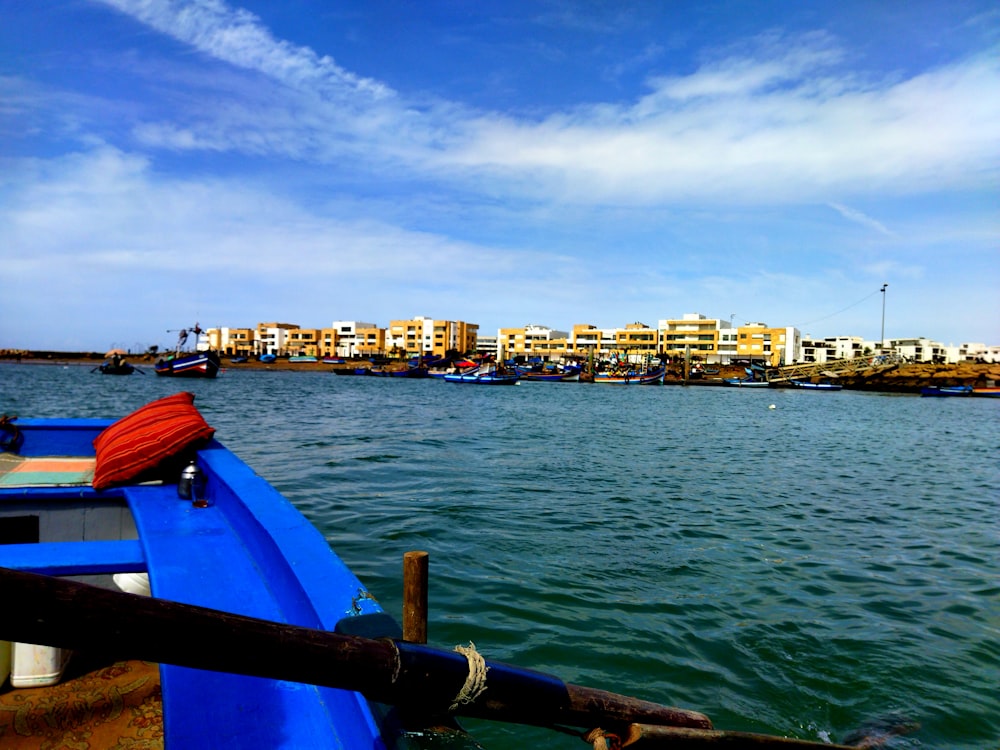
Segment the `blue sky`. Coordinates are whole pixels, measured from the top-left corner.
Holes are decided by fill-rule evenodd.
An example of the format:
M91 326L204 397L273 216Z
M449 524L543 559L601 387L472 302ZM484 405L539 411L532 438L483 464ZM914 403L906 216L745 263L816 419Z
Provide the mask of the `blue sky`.
M533 323L567 331L579 323L615 327L701 312L711 317L799 327L805 335L880 337L884 282L886 337L924 336L947 343L1000 341L1000 8L988 0L881 2L440 1L4 0L0 2L0 245L5 312L0 318L0 347L94 349L171 344L168 328L249 325L276 320L317 328L342 319L382 324L419 315L475 322L484 334Z

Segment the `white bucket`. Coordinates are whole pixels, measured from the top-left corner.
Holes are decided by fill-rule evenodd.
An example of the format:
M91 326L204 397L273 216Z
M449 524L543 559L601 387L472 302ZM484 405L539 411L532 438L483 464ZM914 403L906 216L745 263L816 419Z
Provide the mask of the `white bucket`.
M54 685L60 681L72 652L65 649L16 642L13 643L10 678L12 687L27 688Z
M151 596L151 590L148 574L144 573L117 573L112 576L116 586L124 592L134 594L145 596Z

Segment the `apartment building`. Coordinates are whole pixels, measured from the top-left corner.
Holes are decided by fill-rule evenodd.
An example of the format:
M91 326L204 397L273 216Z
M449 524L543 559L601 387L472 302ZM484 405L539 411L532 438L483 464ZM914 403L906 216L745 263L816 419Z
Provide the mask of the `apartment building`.
M357 321L332 321L330 330L334 331L335 347L334 355L338 356L349 357L359 356L359 343L358 330L368 331L376 326L372 323Z
M430 354L444 356L450 349L463 353L475 351L477 345L478 325L460 321L436 320L419 316L410 320L392 320L386 334L386 344L391 352L396 351L411 356L426 355Z
M699 313L686 313L679 319L659 320L658 325L660 348L663 353L673 358L682 357L687 353L709 363L729 362L737 354L737 342L735 332L731 327L731 322L718 319L711 319Z
M798 356L801 341L798 330L793 327L770 328L765 323L751 322L739 327L737 333L737 358L760 362L773 367L792 363Z
M530 324L521 328L509 328L499 329L497 336L497 350L506 358L522 357L531 358L537 357L546 360L562 358L570 349L570 340L568 332L555 330L544 326Z
M236 328L222 327L220 328L211 328L205 331L208 349L218 351L231 356L251 356L255 350L256 333L254 329L248 328Z
M258 323L256 330L257 354L267 354L282 355L287 353L288 341L288 335L290 331L299 330L298 324L275 322Z
M659 331L641 322L635 322L625 326L625 329L614 329L614 350L622 352L629 358L635 360L659 354Z

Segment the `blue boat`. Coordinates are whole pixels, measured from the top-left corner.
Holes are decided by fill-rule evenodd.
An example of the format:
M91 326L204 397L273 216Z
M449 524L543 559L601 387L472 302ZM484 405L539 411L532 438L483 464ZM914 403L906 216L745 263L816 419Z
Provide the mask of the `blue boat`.
M825 382L821 382L815 383L807 381L800 381L792 380L791 383L793 387L808 390L833 391L842 390L843 386L840 384Z
M485 385L501 386L502 385L516 385L519 381L521 376L516 373L504 374L506 373L500 373L495 370L481 370L479 371L465 374L459 373L455 373L445 374L443 379L447 382L464 384Z
M187 354L172 354L156 362L154 368L157 375L161 376L195 378L215 378L219 371L221 362L218 354L213 351L203 351Z
M118 421L86 419L1 420L0 430L18 438L3 442L0 465L0 601L0 645L13 652L11 684L38 697L83 677L64 672L66 661L82 650L121 659L100 673L119 715L135 716L128 697L139 690L132 669L154 671L161 691L162 735L156 736L154 712L144 701L141 727L168 750L212 748L404 748L411 737L447 732L447 747L478 747L450 718L461 714L527 724L596 727L615 722L712 730L705 715L565 683L555 677L484 659L472 644L447 651L400 639L401 631L311 524L289 502L218 441L193 404L194 395L181 392L154 402ZM42 700L34 709L51 713L18 720L44 730L59 722L60 702ZM0 723L14 716L0 690ZM43 674L31 670L41 663L58 667ZM20 717L30 700L13 699ZM104 722L105 715L94 709L85 718ZM22 652L45 659L20 660Z
M973 395L973 386L967 385L961 386L926 386L921 388L921 396L926 397L963 397Z
M22 537L21 543L0 544L0 567L53 576L96 575L99 585L129 589L129 581L146 578L153 597L316 629L342 632L376 625L384 637L397 635L394 624L343 562L333 553L324 537L283 497L220 443L212 439L193 455L201 477L193 485L193 499L180 499L177 475L155 484L126 484L97 491L91 486L98 466L93 442L110 421L68 419L16 421L22 439L18 455L2 454L5 459L39 467L43 471L8 472L0 476L0 528ZM163 707L163 726L168 748L256 747L281 748L325 747L366 748L394 747L385 737L379 711L354 692L161 664L159 670ZM57 541L46 537L48 515L60 519ZM41 518L41 522L20 532L23 517ZM29 477L30 486L17 486L18 475ZM199 632L186 633L194 650ZM78 457L69 463L46 456ZM6 605L0 609L0 632L4 624ZM249 665L261 654L245 653Z

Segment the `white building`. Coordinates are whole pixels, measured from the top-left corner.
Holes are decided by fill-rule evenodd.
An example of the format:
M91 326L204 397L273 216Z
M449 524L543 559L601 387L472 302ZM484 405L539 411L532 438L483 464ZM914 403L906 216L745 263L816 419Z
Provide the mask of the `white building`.
M358 321L333 321L330 326L337 331L337 347L336 351L338 356L352 358L360 349L358 335L357 333L359 329L371 329L376 328L375 324Z

